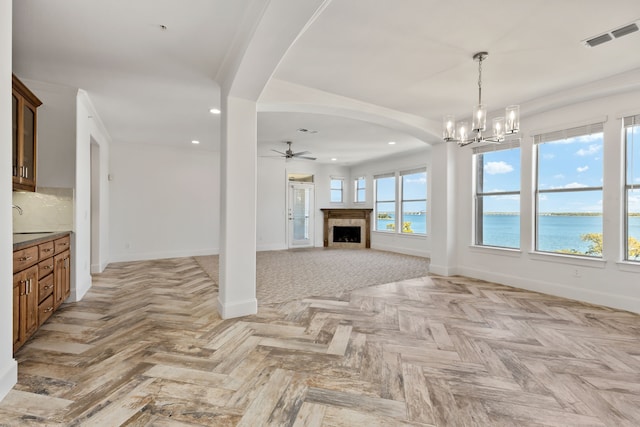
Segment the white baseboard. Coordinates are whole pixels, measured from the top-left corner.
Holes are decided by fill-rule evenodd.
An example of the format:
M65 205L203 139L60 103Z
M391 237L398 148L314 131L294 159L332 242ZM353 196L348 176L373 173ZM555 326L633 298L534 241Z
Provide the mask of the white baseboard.
M265 251L270 251L285 250L289 248L285 245L279 244L269 244L265 245L259 245L255 248L258 252Z
M238 302L228 303L223 303L218 297L217 307L218 305L218 311L220 315L223 319L227 319L241 317L249 315L257 314L257 299L253 298L248 300Z
M454 267L442 266L433 264L429 264L429 273L430 273L442 276L452 276L458 274L457 269Z
M141 261L174 258L179 258L197 256L202 256L215 255L219 254L219 248L209 248L209 249L181 251L144 252L112 255L110 262L122 262Z
M5 397L17 382L17 363L15 359L11 358L6 361L4 366L0 370L0 401Z
M392 245L386 245L377 243L371 245L371 249L391 252L414 256L430 258L430 252L413 249L409 248L405 248Z
M582 288L559 283L535 280L520 276L515 276L496 273L477 269L467 268L459 268L458 274L469 277L501 284L508 286L537 292L603 306L640 313L640 299L627 296L614 295L589 289ZM430 266L430 271L437 274Z

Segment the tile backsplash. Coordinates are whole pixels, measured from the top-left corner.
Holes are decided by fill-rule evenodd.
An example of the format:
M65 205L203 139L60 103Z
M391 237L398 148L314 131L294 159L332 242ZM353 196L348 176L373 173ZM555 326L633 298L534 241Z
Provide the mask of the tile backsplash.
M73 218L74 190L71 188L56 188L38 187L37 192L13 192L13 198L12 203L22 208L23 213L21 216L17 209L12 209L13 213L13 233L28 232L73 231Z

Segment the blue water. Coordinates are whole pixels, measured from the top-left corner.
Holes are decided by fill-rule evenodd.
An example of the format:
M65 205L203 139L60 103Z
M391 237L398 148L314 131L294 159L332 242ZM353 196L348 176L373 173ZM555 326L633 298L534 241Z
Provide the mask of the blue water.
M591 243L582 241L581 235L588 233L602 233L602 216L539 216L538 239L538 250L552 252L568 249L574 249L580 252L586 252ZM484 215L484 226L483 245L520 248L519 233L519 215ZM629 217L629 236L640 240L640 217Z
M581 252L587 252L590 242L583 242L580 235L588 233L602 233L602 216L557 216L549 215L539 217L539 227L538 246L537 250L551 252L567 249L574 249ZM483 219L483 244L489 246L520 248L520 217L516 215L485 215ZM414 233L426 234L426 215L404 215L403 221L411 222L411 228ZM640 217L629 217L629 236L640 241ZM394 224L394 219L378 219L376 229L381 231L388 230L387 224Z

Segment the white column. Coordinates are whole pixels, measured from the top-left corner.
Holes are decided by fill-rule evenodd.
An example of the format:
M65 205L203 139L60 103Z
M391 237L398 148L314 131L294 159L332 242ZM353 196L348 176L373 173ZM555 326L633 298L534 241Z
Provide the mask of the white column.
M0 0L0 142L0 177L4 178L0 181L0 262L0 293L0 401L17 382L17 365L13 357L13 306L12 281L12 212L11 203L12 199L11 168L11 144L7 143L11 140L12 113L11 106L12 38L12 0Z
M256 102L222 94L221 139L221 160L220 164L221 182L219 288L218 309L222 318L238 317L257 313L256 284L256 178L257 156L257 123Z
M431 246L430 271L435 274L446 276L456 274L456 224L457 220L456 209L456 158L458 147L452 143L433 144L432 151L431 171L429 177L431 185L430 198L432 242Z

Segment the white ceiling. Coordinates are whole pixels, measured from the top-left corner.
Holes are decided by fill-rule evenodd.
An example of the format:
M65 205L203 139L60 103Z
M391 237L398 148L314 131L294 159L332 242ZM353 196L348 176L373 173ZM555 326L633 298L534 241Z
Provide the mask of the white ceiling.
M439 122L444 112L467 116L477 100L477 64L471 58L476 51L489 51L489 57L483 64L483 99L492 111L512 103L522 104L525 119L529 102L595 81L640 68L640 31L594 48L586 48L581 41L640 19L640 0L530 0L526 2L490 0L481 3L471 0L333 0L287 53L273 77L282 80ZM121 143L141 143L190 146L191 139L201 140L200 149L217 149L219 142L219 117L211 115L208 110L219 105L219 87L215 79L248 7L259 0L58 0L54 1L14 0L14 71L22 77L86 89L114 141ZM407 134L363 121L320 114L261 112L258 118L259 155L268 155L270 149L284 150L284 140L294 140L294 151L309 150L321 163L337 157L340 164L350 164L404 150L414 149L424 143ZM319 131L314 134L296 132L300 127ZM391 139L399 143L389 147Z

